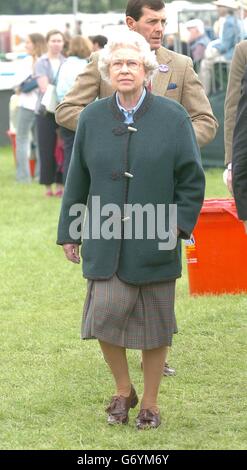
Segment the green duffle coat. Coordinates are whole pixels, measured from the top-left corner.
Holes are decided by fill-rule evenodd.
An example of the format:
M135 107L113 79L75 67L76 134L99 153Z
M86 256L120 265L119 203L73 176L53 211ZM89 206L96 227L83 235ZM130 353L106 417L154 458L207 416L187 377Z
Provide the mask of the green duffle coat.
M188 113L180 104L167 98L154 96L148 92L141 106L134 115L134 123L129 126L124 123L124 117L117 106L115 95L90 104L81 113L76 134L71 162L65 188L59 223L57 243L61 245L67 243L81 243L81 239L75 238L74 229L78 220L78 204L86 204L89 209L89 230L90 236L82 241L83 275L89 279L110 279L115 273L122 281L132 284L143 284L176 279L181 276L180 238L189 238L196 222L203 202L205 181L199 149ZM147 238L147 217L143 219L143 239L127 239L123 235L123 229L129 221L125 218L126 204L140 204L142 208L147 204L152 204L156 209L158 204L165 204L166 223L168 223L168 204L177 204L177 224L180 231L180 236L174 249L160 250L157 229L154 237ZM115 214L110 221L120 225L120 236L114 238L104 237L95 220L97 214L93 213L92 223L92 196L100 196L100 208L105 208L100 216L101 227L109 221L110 214L106 217L104 210L108 208L107 204L114 204L121 209L121 215ZM138 227L139 221L132 225Z

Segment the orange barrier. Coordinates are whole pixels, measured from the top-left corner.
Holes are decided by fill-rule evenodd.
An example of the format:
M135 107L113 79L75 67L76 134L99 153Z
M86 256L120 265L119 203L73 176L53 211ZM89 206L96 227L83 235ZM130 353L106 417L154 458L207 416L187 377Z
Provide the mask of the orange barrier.
M9 130L6 132L10 140L12 148L14 159L16 165L16 133L11 131L12 130ZM35 170L36 160L32 159L29 159L30 174L33 179L35 175Z
M186 241L186 254L188 269L190 294L209 294L238 293L242 291L247 291L247 236L242 222L238 220L235 203L233 198L226 199L211 199L205 200L197 223L192 236L191 240Z

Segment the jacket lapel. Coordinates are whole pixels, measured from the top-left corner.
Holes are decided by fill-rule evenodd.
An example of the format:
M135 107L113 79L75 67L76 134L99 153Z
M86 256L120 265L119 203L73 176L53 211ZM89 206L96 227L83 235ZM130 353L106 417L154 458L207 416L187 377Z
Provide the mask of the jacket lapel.
M158 49L157 54L156 52L156 57L159 64L167 65L168 66L168 70L167 72L163 72L159 70L155 73L152 83L152 92L157 95L162 96L166 94L167 89L170 79L172 72L172 70L171 63L169 67L169 64L172 60L167 51L163 46L162 48Z

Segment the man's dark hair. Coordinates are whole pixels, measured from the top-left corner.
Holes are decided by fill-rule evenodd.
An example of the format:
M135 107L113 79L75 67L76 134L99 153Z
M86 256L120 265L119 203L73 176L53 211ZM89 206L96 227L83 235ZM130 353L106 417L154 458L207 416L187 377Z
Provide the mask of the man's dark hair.
M90 38L94 45L96 43L98 44L100 48L105 48L103 47L107 44L108 40L107 37L106 37L102 35L98 35L94 36L90 37Z
M126 16L130 16L131 17L136 21L138 21L141 17L143 13L142 9L145 7L153 10L158 11L164 8L166 6L165 5L164 1L160 0L129 0L126 9Z

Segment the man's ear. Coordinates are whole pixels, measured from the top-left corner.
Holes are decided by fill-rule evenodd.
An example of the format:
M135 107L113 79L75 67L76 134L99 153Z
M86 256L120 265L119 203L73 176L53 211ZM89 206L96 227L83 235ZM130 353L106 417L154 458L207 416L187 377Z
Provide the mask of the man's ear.
M126 23L129 29L135 31L136 29L136 20L135 20L130 16L126 16Z

